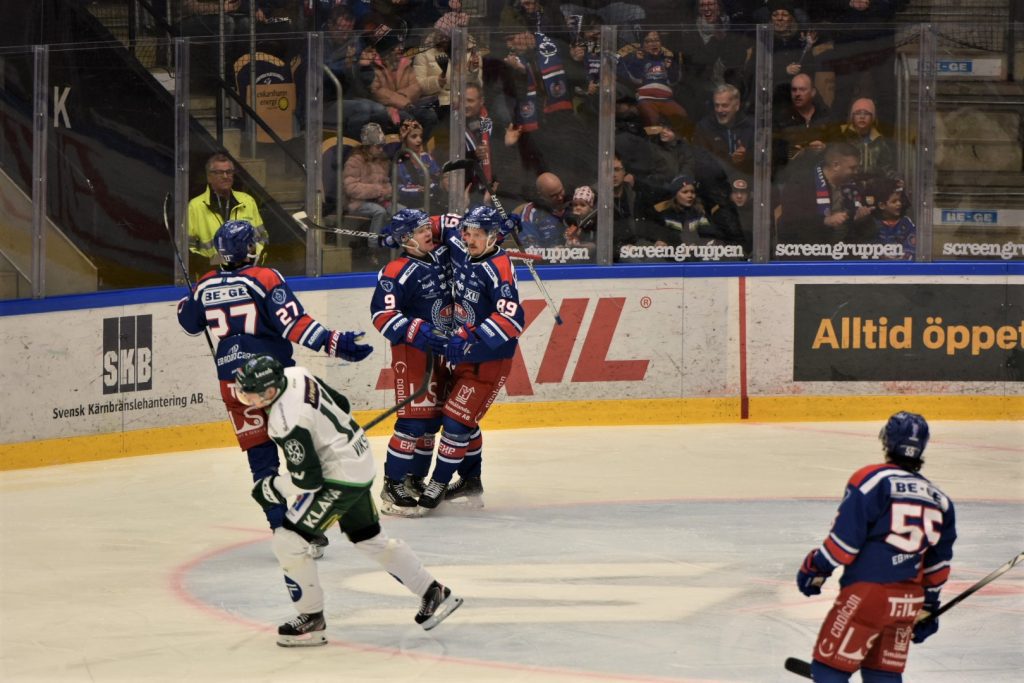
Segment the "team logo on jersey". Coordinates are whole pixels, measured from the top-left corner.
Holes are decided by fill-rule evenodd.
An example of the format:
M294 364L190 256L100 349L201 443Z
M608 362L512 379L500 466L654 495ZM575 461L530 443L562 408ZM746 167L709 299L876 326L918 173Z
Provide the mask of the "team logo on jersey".
M148 390L152 389L153 366L152 359L152 315L142 315L109 318L103 319L102 390L103 394L121 393Z
M390 280L381 280L380 285L381 289L386 292L392 292L394 288L394 283Z
M290 439L285 442L283 448L285 456L289 463L298 466L303 462L306 454L303 446L297 439Z
M278 288L273 291L271 295L271 299L275 304L279 305L283 305L287 299L287 294L282 288Z
M510 285L506 283L502 285L501 290L500 290L503 298L510 299L512 298L512 290Z

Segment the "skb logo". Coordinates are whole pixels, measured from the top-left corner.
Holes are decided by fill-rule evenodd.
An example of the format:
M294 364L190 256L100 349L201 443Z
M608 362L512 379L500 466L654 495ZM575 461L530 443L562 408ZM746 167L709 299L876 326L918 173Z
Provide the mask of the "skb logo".
M152 315L147 315L107 318L103 320L103 345L102 364L103 394L110 394L148 390L152 389Z

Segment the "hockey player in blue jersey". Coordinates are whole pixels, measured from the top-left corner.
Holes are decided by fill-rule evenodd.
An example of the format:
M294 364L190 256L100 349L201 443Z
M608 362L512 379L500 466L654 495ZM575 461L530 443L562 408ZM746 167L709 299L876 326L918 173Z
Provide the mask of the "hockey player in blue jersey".
M379 272L371 304L372 321L376 329L391 342L391 367L393 372L396 404L416 391L429 363L433 363L431 385L423 398L401 408L398 412L393 434L388 444L381 495L381 511L390 515L418 516L419 509L416 496L422 493L422 480L429 470L436 434L440 426L448 372L441 356L431 356L431 345L443 344L452 327L453 312L447 245L434 243L434 224L430 216L418 209L402 209L385 226L381 240L383 246L402 249L402 253Z
M236 220L224 223L214 235L214 245L223 261L221 269L208 272L198 280L194 290L179 302L177 311L179 323L189 335L199 335L206 327L216 343L215 357L221 393L241 449L246 450L253 481L278 473L279 461L276 447L268 435L265 411L240 404L235 394L234 371L249 359L267 353L286 367L294 365L292 344L298 344L353 362L363 360L372 352L372 346L360 343L361 332L331 331L308 315L280 273L276 269L255 265L258 235L249 221ZM286 511L283 505L266 508L265 513L271 529L281 526Z
M482 436L478 425L507 379L525 320L519 297L516 276L510 258L499 245L506 234L520 225L517 217L503 219L494 208L480 206L469 210L458 227L445 227L442 236L449 249L452 272L454 303L453 333L446 342L434 344L435 351L443 354L451 369L452 376L443 409L442 428L434 470L418 502L425 511L435 509L442 500L458 500L482 507L481 456ZM457 470L460 479L451 481Z
M886 455L885 463L867 466L855 472L848 482L833 525L823 544L806 556L796 577L799 590L807 596L820 594L823 582L840 566L844 567L838 596L821 627L813 655L812 672L814 681L829 683L846 682L858 668L865 683L900 683L911 641L919 644L938 630L938 619L923 619L939 610L941 589L948 578L956 534L953 501L919 473L929 438L929 426L921 415L902 411L891 416L879 434Z

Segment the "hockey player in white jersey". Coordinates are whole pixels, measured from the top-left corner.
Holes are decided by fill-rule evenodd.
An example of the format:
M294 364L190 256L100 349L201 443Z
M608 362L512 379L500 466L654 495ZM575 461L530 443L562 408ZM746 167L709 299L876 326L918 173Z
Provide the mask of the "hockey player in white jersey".
M278 628L278 644L285 647L321 645L327 643L323 591L319 582L317 566L310 555L310 542L337 522L344 535L359 549L422 600L414 621L429 631L461 605L463 600L433 578L413 551L402 540L389 538L380 526L378 513L371 495L375 467L369 443L362 428L352 418L347 398L300 366L285 368L269 354L252 358L236 371L236 392L241 402L268 411L268 433L284 454L289 476L270 475L255 483L252 496L265 507L290 502L284 525L274 530L272 546L284 573L286 586L299 616Z

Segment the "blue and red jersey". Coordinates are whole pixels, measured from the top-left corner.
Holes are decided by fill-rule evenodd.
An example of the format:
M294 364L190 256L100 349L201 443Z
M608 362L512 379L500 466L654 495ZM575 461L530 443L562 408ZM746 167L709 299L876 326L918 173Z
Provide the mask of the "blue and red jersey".
M464 362L472 363L511 358L514 354L525 325L525 317L520 304L516 274L510 258L500 247L488 255L475 260L470 256L462 240L459 228L446 227L443 234L451 260L454 303L454 328L467 327L473 330L483 342L471 345Z
M223 381L232 381L234 371L252 357L267 353L286 366L294 366L292 344L300 344L314 350L320 350L326 342L330 332L305 312L301 304L279 272L271 268L251 265L235 270L211 271L199 279L193 292L178 303L178 321L188 334L197 335L206 327L217 342L216 359L218 378Z
M953 544L956 538L954 505L947 496L924 477L891 464L876 464L859 469L850 479L831 530L816 554L835 568L845 566L840 585L844 587L856 582L884 583L913 581L923 584L927 593L937 594L949 576Z
M371 311L372 321L377 330L394 345L411 342L423 321L429 322L436 330L447 333L453 329L453 311L450 280L448 269L447 247L440 245L424 256L415 257L408 255L400 256L387 264L378 274L378 281L371 300Z

